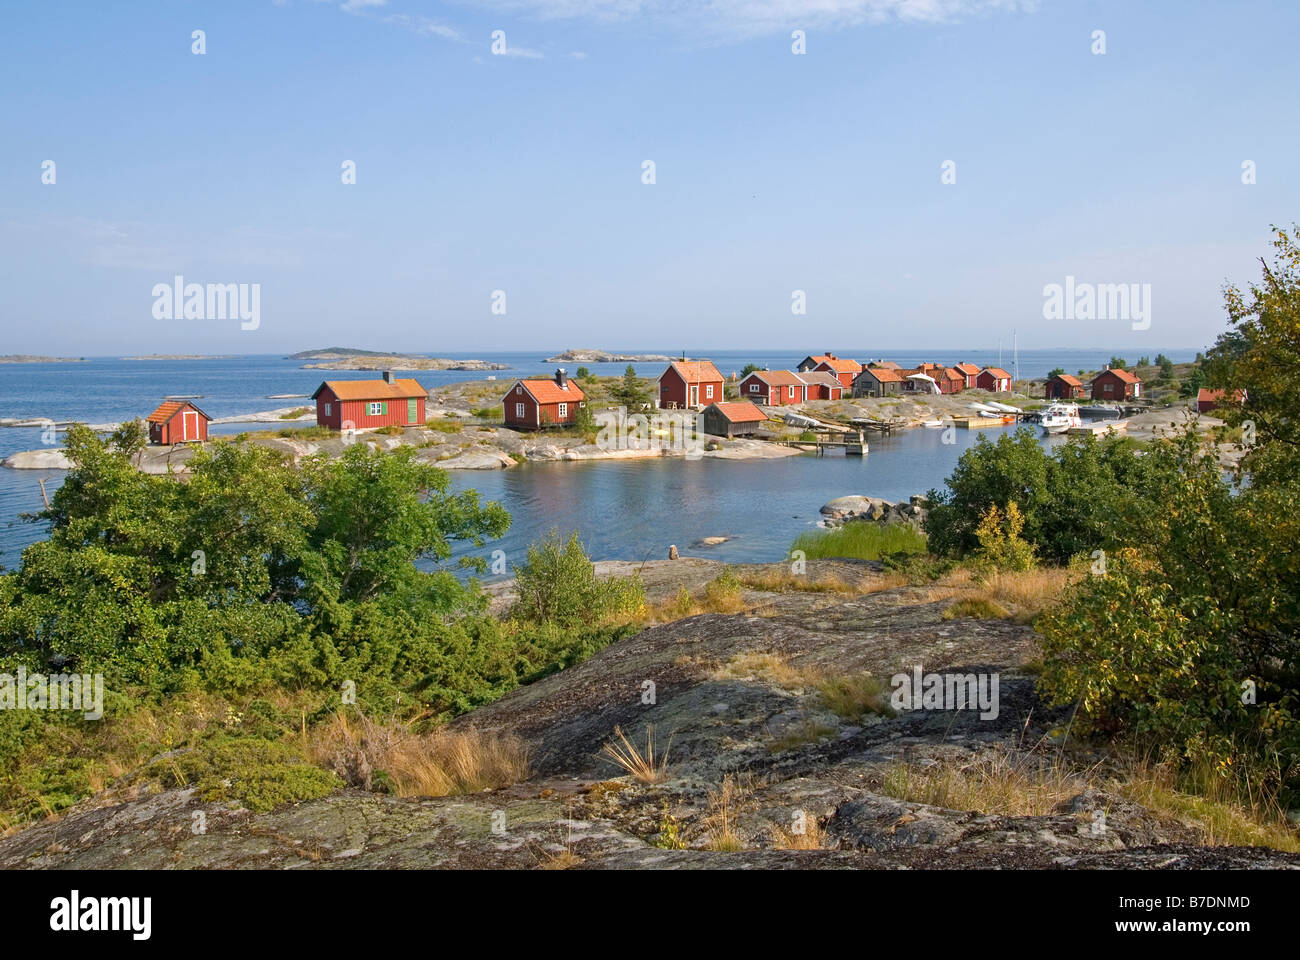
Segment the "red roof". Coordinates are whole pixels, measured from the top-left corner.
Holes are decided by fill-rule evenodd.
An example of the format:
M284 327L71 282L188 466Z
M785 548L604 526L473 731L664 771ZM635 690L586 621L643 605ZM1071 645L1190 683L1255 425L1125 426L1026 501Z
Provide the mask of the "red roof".
M731 423L745 422L755 422L768 420L767 416L753 404L747 400L727 402L716 402L711 405Z
M1225 389L1221 388L1214 389L1208 388L1199 388L1197 398L1198 403L1207 402L1217 402L1222 401L1225 395ZM1232 399L1234 403L1238 403L1242 402L1243 394L1243 390L1235 389Z
M770 371L765 370L751 372L750 376L757 376L770 386L804 386L804 381L796 374L787 370Z
M415 379L395 379L390 382L382 379L324 381L311 396L313 400L327 386L339 400L367 401L427 396L427 390Z
M940 376L949 380L965 382L965 377L962 372L952 367L946 367L941 371Z
M867 367L862 373L868 373L880 382L899 382L903 379L898 370L894 368L879 366L879 367Z
M145 418L147 422L163 424L167 422L180 410L187 407L191 408L208 420L212 419L193 404L187 401L169 401L163 403Z
M1107 373L1113 374L1122 381L1128 383L1140 383L1141 379L1137 376L1124 369L1118 368L1109 368L1093 378L1095 380Z
M1011 374L1001 368L987 367L983 372L987 372L996 378L1001 379L1010 379Z
M959 363L954 365L953 369L955 369L967 376L976 375L980 372L980 368L976 365L969 363Z
M1074 376L1066 374L1058 374L1048 380L1056 379L1063 382L1070 386L1082 387L1082 382Z
M674 361L670 364L668 369L675 369L687 383L712 382L721 381L725 379L713 363L707 360L699 361ZM667 374L667 369L663 372Z
M524 379L516 382L516 386L522 384L538 403L545 404L580 401L585 399L585 395L573 380L566 380L564 389L560 387L554 379Z
M828 387L833 388L843 389L843 384L833 375L824 371L810 371L796 374L802 381L810 385L817 384Z
M815 355L808 358L816 361L817 365L824 365L828 366L837 373L857 373L861 371L862 365L854 360L827 355Z

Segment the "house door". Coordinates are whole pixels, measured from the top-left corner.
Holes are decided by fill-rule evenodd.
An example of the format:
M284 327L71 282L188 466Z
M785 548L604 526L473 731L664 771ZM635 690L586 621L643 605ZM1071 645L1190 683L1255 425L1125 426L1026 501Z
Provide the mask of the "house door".
M417 422L418 412L417 398L408 398L407 405L407 412L406 423L413 424Z
M693 385L689 387L689 406L693 407L698 406L699 400L699 389L698 385Z
M183 413L182 430L182 441L197 439L197 413L187 411Z

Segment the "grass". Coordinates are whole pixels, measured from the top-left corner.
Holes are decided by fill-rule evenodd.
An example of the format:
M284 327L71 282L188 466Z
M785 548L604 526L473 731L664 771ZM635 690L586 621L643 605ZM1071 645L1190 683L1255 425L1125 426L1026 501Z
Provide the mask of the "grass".
M493 422L503 422L503 412L501 407L485 407L473 410L472 415L476 418Z
M807 559L846 558L878 561L889 554L908 553L924 553L927 543L923 534L904 524L882 525L866 521L853 521L839 527L810 531L800 535L793 543L791 551L802 551Z
M309 427L285 428L276 431L276 435L283 438L298 440L309 440L328 439L339 436L338 432L321 425L314 425Z
M437 431L447 433L456 433L461 431L463 424L459 421L448 418L433 418L426 421L426 428Z
M306 407L299 407L280 415L278 419L287 420L296 419L311 412L310 408Z
M943 620L966 619L1005 619L1010 617L1010 612L998 602L987 597L978 596L960 599L946 608L942 614Z
M968 617L979 619L993 619L1010 618L1022 623L1030 623L1040 614L1057 603L1070 585L1086 575L1083 570L1058 567L1039 567L1022 572L982 571L963 566L955 568L937 580L927 595L931 602L950 599L959 600L944 612L945 619Z
M526 747L512 734L489 733L470 728L456 731L440 729L428 734L414 734L400 723L382 724L360 714L348 715L340 711L326 722L311 728L304 735L304 751L320 766L333 771L351 785L390 792L400 796L445 796L469 793L514 784L531 776Z
M1198 765L1178 776L1168 765L1134 760L1111 786L1116 792L1159 815L1184 822L1198 833L1200 842L1206 845L1257 845L1300 854L1300 832L1287 820L1285 812L1275 799L1239 794L1231 781L1222 778L1210 765Z
M1078 773L1057 755L1047 756L1031 752L1023 753L1001 746L990 755L962 764L940 764L926 768L901 762L886 770L880 792L901 800L924 803L942 808L1009 816L1035 816L1052 814L1061 803L1075 797L1086 788L1086 777Z
M727 773L718 789L707 791L709 811L703 823L706 834L705 848L715 852L735 852L743 849L743 842L735 830L735 815L748 799L749 791L741 787L731 775Z
M667 779L668 769L668 754L671 744L671 737L661 756L656 762L653 724L646 727L646 749L643 753L628 739L619 726L614 727L615 740L606 743L603 752L607 759L622 767L639 782L646 784L655 784Z
M780 654L755 651L748 651L736 655L713 673L713 680L744 680L761 682L793 692L811 688L819 682L819 676L790 666Z
M818 684L818 689L830 709L840 717L855 721L868 714L893 716L893 710L889 704L889 689L881 679L868 672L829 678Z

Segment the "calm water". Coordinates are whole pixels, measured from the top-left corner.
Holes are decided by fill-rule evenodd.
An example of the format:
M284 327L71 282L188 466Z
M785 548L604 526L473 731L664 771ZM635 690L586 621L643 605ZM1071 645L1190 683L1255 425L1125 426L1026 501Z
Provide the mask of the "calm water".
M795 457L777 461L736 462L713 460L529 464L507 471L453 472L454 488L473 487L504 504L515 518L511 532L497 546L511 554L551 528L578 529L596 559L636 559L665 556L670 542L684 551L739 561L780 557L794 536L816 522L819 506L836 496L858 493L895 499L941 486L974 432L958 431L957 445L942 445L941 431L921 429L873 441L870 457ZM235 416L307 402L267 399L273 394L310 394L323 379L367 378L375 374L300 369L300 363L276 355L193 361L132 361L100 359L68 364L0 364L0 418L37 418L105 424L148 414L164 395L201 395L198 405L212 417ZM0 470L0 563L13 567L23 547L45 535L42 525L18 522L18 515L41 508L39 478L52 491L62 479L62 471ZM1021 351L1020 374L1038 378L1057 365L1069 370L1098 368L1111 358L1111 351ZM547 375L554 369L537 354L452 354L511 365L495 374L502 382L524 375ZM787 353L713 352L712 357L726 376L751 362L777 369L795 366L802 357ZM997 351L948 353L931 350L888 354L903 365L936 358L949 362L998 363ZM0 428L0 459L14 452L42 448L39 428ZM482 377L486 374L455 371L422 371L412 374L428 387ZM733 538L717 547L690 549L693 542L708 535ZM626 364L585 364L599 375L619 375ZM212 433L231 433L268 426L214 425ZM1191 360L1195 351L1165 350L1174 361ZM640 374L657 376L662 364L640 364ZM841 355L867 358L874 352L844 350Z

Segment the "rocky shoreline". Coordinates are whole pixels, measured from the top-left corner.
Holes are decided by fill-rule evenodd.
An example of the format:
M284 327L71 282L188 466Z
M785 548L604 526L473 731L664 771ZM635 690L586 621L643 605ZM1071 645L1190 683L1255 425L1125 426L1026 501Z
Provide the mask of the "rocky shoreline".
M982 620L947 616L954 599L925 586L899 586L866 561L811 560L807 579L840 586L825 590L774 590L765 584L788 573L784 564L732 567L747 582L735 613L707 613L647 627L585 660L526 685L453 721L452 731L509 732L527 747L531 771L521 783L459 795L406 797L371 792L359 774L331 795L262 812L204 799L194 788L153 790L131 777L57 816L26 825L0 841L0 869L923 869L1298 869L1300 856L1264 847L1214 845L1190 820L1134 801L1104 766L1107 754L1062 734L1070 713L1040 699L1033 680L1042 649L1033 627L1012 619ZM946 675L998 675L999 711L989 719L970 709L854 710L824 694L826 679L875 676L888 692L891 677L919 666ZM1061 760L1080 773L1045 783L1028 810L988 789L973 799L917 796L923 785L1007 768L1034 772ZM639 573L654 604L687 590L696 595L725 569L716 561L686 558L601 570L612 575ZM653 729L667 760L659 782L641 782L610 761L603 750L618 728L641 744ZM200 810L207 828L201 834L188 828ZM656 697L642 694L652 678Z

